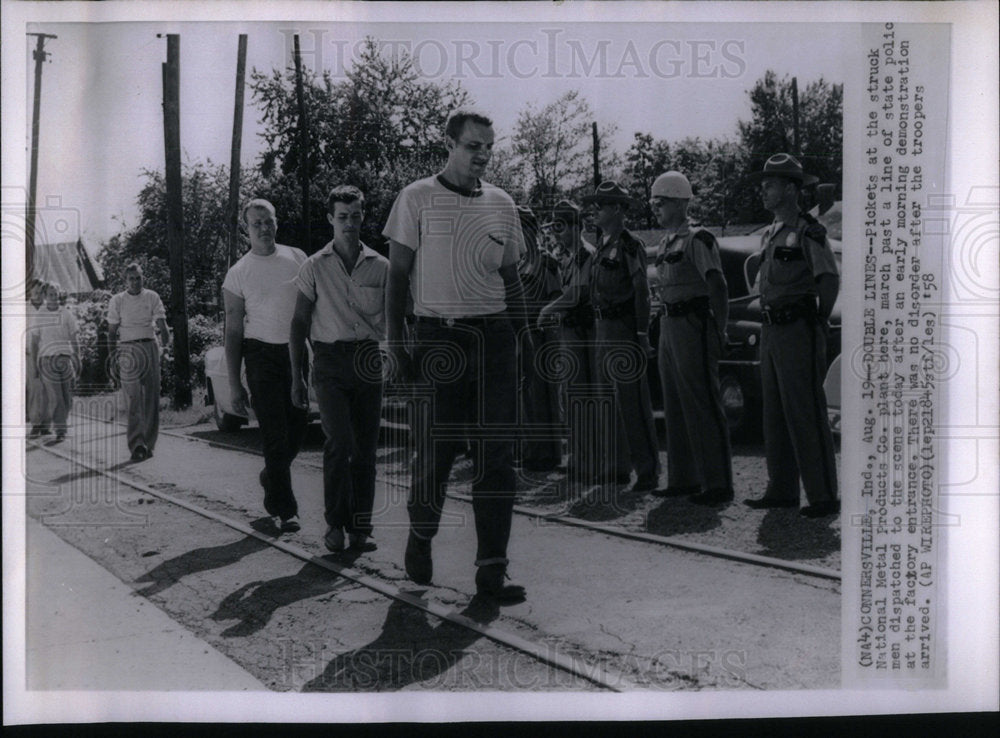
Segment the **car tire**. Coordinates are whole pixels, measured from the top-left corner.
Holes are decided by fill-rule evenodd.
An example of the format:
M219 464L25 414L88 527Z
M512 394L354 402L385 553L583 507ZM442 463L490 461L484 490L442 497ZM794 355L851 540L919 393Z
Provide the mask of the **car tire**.
M213 402L213 417L217 427L220 431L227 432L237 432L246 421L238 416L222 412L217 401ZM209 391L212 392L211 383L209 381Z
M754 397L748 390L738 373L727 373L720 375L720 394L730 434L733 439L740 440L759 440L761 433L759 417L759 408L754 401Z

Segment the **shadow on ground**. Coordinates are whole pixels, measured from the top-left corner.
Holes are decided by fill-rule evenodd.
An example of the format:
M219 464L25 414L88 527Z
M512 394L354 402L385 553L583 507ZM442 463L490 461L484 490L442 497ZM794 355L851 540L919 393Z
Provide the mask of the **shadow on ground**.
M466 656L466 649L484 637L472 630L444 621L431 627L428 614L400 601L390 604L380 635L368 644L338 656L329 662L322 673L303 685L302 692L381 691L396 691L411 684L430 681L450 670ZM475 599L460 614L482 624L492 622L500 612L495 605ZM463 670L462 679L467 676L467 670Z
M235 563L246 556L268 548L269 544L252 536L247 536L237 541L218 546L200 548L189 551L161 563L135 580L138 583L149 582L148 586L136 591L139 596L149 597L165 590L186 576L207 570L223 568ZM270 518L262 518L250 524L256 529L265 533L277 532Z
M758 531L758 541L763 550L759 552L763 555L792 560L813 559L822 558L841 549L839 530L830 527L835 518L808 519L801 516L796 509L772 509L765 514Z

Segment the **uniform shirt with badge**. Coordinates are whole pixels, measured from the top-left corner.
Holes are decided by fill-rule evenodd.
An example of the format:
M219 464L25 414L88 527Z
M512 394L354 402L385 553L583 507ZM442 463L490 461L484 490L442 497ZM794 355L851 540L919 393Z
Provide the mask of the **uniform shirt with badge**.
M625 229L616 238L605 240L597 251L592 268L591 299L593 305L602 310L615 306L628 307L624 304L635 299L635 289L632 276L638 273L645 275L646 267L645 247L642 241L634 237Z
M298 290L314 304L310 332L310 339L330 344L337 341L380 340L385 337L384 297L389 263L387 259L362 243L357 259L349 274L331 242L302 264L295 281Z
M763 304L768 307L782 307L805 297L817 297L816 279L823 274L839 275L836 259L822 225L800 216L793 225L777 221L767 228L762 237L761 263L759 269L758 284Z
M680 302L711 295L705 275L712 271L722 272L721 259L716 241L712 235L704 230L693 231L686 222L678 231L665 234L660 243L655 263L658 276L658 290L660 299L666 303Z
M503 312L506 308L506 289L499 271L502 267L515 266L526 249L519 219L513 200L503 190L485 182L476 190L468 191L456 187L437 175L413 182L402 190L393 205L383 231L384 236L414 251L414 262L409 281L415 316L451 318L475 317Z

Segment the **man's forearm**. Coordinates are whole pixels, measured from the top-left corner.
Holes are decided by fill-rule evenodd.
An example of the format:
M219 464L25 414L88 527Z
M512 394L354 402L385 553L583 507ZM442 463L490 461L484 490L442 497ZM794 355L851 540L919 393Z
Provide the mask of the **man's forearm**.
M836 301L839 290L839 277L832 274L823 274L817 281L817 289L819 297L818 304L818 310L819 318L824 321L828 320Z
M241 384L242 350L243 330L227 330L225 336L225 353L227 364L228 377L231 385L237 386Z
M386 286L386 298L385 313L387 338L390 343L400 345L404 339L403 329L405 313L406 298L409 288L409 276L401 274L395 274L390 270Z

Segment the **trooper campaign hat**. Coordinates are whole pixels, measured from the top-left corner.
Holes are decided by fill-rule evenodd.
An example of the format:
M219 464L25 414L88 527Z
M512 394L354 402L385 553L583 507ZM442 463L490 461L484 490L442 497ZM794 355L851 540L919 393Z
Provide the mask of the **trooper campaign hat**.
M594 194L584 196L582 199L582 204L605 204L609 203L614 204L630 205L634 203L633 199L629 195L627 191L616 182L610 180L606 180L596 187Z
M746 178L752 182L757 182L767 177L780 177L794 181L803 186L814 184L819 181L817 177L804 174L801 163L792 155L785 153L780 153L772 156L767 160L762 171L752 173Z
M662 174L656 178L651 189L651 197L659 197L677 199L691 199L693 195L692 189L689 181L685 175L680 172L672 170Z

